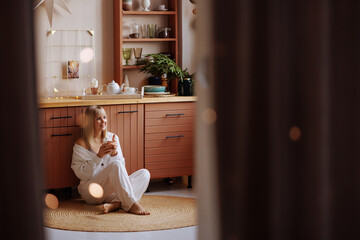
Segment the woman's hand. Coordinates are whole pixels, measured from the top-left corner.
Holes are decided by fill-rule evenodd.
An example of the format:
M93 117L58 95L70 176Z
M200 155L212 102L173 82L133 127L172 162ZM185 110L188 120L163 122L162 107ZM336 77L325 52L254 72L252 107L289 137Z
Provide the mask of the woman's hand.
M103 158L104 156L108 154L112 154L114 150L115 151L116 151L116 147L118 147L111 142L107 142L107 143L102 144L97 155L99 158Z
M118 155L117 154L117 144L115 138L115 134L114 134L112 139L113 140L108 142L110 143L115 147L111 150L113 151L109 154L112 156Z

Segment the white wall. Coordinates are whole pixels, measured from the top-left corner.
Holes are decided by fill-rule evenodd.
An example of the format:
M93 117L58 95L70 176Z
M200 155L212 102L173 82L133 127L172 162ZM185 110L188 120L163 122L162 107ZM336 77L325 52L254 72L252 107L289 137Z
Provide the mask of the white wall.
M181 50L180 57L181 64L183 69L187 68L190 74L193 74L196 70L195 58L196 52L195 44L196 40L196 31L194 21L196 21L196 15L193 14L193 9L197 6L186 0L179 0L180 4L180 12L181 14L179 23L180 27L180 35L181 39L180 42L180 46Z
M51 28L45 8L43 5L34 10L35 36L36 43L37 65L38 92L41 97L52 96L53 80L45 79L48 74L46 69L47 61L47 55L50 55L47 50L48 44L47 34L50 29L57 29L61 30L68 29L76 30L81 29L95 29L96 61L96 74L98 78L106 82L113 78L113 19L112 0L65 0L72 13L72 15L59 8L55 8L53 16L53 23ZM81 91L81 86L77 86L80 80L69 80L69 81L57 79L55 83L56 87L61 91L65 91L68 85L72 91Z
M52 50L52 57L49 48L49 38L47 35L50 29L63 30L76 30L95 29L95 62L93 71L100 82L105 84L114 79L113 31L113 0L65 0L72 14L72 15L60 8L56 7L53 16L52 28L50 25L44 4L34 10L35 36L36 46L37 68L38 90L40 97L54 97L53 90L54 85L64 96L70 95L71 96L80 95L83 88L88 86L88 82L92 78L86 78L78 80L55 79L49 79L49 59L58 57L59 52ZM189 26L194 17L191 10L195 7L187 0L179 0L181 14L180 19L182 21L179 25L183 38L180 42L182 51L180 53L183 68L188 68L191 73L195 72L192 54L194 47L195 31ZM145 75L134 72L130 72L129 77L130 81L130 85L137 87L146 84ZM152 6L149 8L154 8L159 4L163 4L167 2L166 0L152 0ZM140 6L140 0L133 0L135 6ZM73 51L68 48L67 52ZM62 71L66 73L65 67Z

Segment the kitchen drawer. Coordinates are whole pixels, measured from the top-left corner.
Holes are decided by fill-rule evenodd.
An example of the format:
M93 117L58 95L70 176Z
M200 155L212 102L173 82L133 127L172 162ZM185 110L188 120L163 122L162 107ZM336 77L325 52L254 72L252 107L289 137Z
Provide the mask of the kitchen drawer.
M145 135L144 158L145 168L149 170L152 178L162 178L178 176L193 175L194 133L194 124L196 116L195 103L163 103L159 104L145 104Z
M164 125L177 125L188 124L192 124L195 122L195 118L193 117L162 117L158 118L154 118L150 119L147 118L145 122L145 126L149 126Z
M174 110L195 110L195 104L194 102L190 102L188 103L161 103L151 104L147 104L146 103L145 112L158 111L168 111L169 109Z
M158 133L146 134L145 137L145 141L154 140L164 140L168 139L168 140L172 139L176 139L176 136L183 135L181 138L184 139L193 139L193 135L194 135L193 131L186 132L182 131L178 132L170 132Z
M168 133L183 132L189 132L194 131L194 124L184 124L182 125L169 125L151 126L145 126L145 134L159 133L163 133L170 132Z
M39 120L40 127L58 127L77 126L81 126L82 122L83 114L82 115L83 109L84 108L78 107L73 107L71 108L58 108L40 109L40 113Z
M150 112L152 111L146 111L145 114L145 119L166 119L173 120L180 119L188 117L194 117L196 116L196 112L195 110L191 110L185 109L186 110L181 109L177 110L169 109L168 110L156 111Z
M172 154L174 153L169 154L153 155L149 155L145 157L145 162L148 163L163 162L182 161L188 161L188 160L192 161L193 159L193 152L191 151L187 152L186 152L179 154Z
M163 133L147 134L145 136L145 149L152 148L170 147L183 146L192 146L193 144L193 132L167 132Z
M164 162L155 162L149 163L148 161L145 165L145 168L149 170L156 169L163 169L182 168L192 168L193 166L193 162L191 159L189 160L176 161Z
M178 138L167 139L155 140L145 141L145 149L150 148L172 147L179 146L192 146L193 144L193 139L184 139L176 136L184 136L182 135L174 135Z
M193 146L173 146L169 147L151 148L145 148L145 163L147 158L147 157L151 155L155 155L170 154L178 154L189 153L187 152L193 153Z

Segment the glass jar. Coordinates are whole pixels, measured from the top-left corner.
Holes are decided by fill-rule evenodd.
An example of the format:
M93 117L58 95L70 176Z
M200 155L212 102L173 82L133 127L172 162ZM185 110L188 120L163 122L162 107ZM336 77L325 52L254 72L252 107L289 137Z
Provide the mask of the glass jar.
M157 24L148 24L148 30L149 38L156 38L156 36Z
M138 38L140 37L139 26L138 24L134 23L133 22L130 26L130 31L129 38Z
M161 28L159 32L159 38L169 38L170 36L170 34L171 28L167 27L163 27L165 28Z
M193 96L193 89L192 82L191 78L184 78L183 81L179 81L178 86L178 90L179 94L177 95L182 96Z

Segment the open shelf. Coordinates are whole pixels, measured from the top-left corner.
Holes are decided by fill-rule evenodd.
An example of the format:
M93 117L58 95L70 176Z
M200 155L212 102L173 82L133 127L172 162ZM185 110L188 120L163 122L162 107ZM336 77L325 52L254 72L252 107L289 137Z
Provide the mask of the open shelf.
M175 15L176 13L176 11L146 11L148 12L144 11L122 11L122 14L125 15Z
M143 10L135 11L132 7L131 11L124 11L122 8L122 4L124 0L117 0L113 1L114 33L114 80L120 84L123 82L124 76L124 71L129 71L138 70L141 66L124 66L122 48L129 47L133 45L143 48L143 53L156 53L156 51L167 52L178 64L179 56L179 42L178 19L179 13L178 0L161 0L161 4L165 4L169 11L141 11ZM123 28L123 24L129 25L132 21L136 21L138 25L139 23L146 24L152 24L165 25L171 29L170 38L160 38L156 35L157 38L127 38L123 33L128 31L127 26ZM160 0L152 5L153 9L158 9L160 2ZM132 75L136 77L136 73ZM143 77L141 74L139 76Z
M124 65L122 66L124 70L139 69L144 65L130 65L128 66Z

